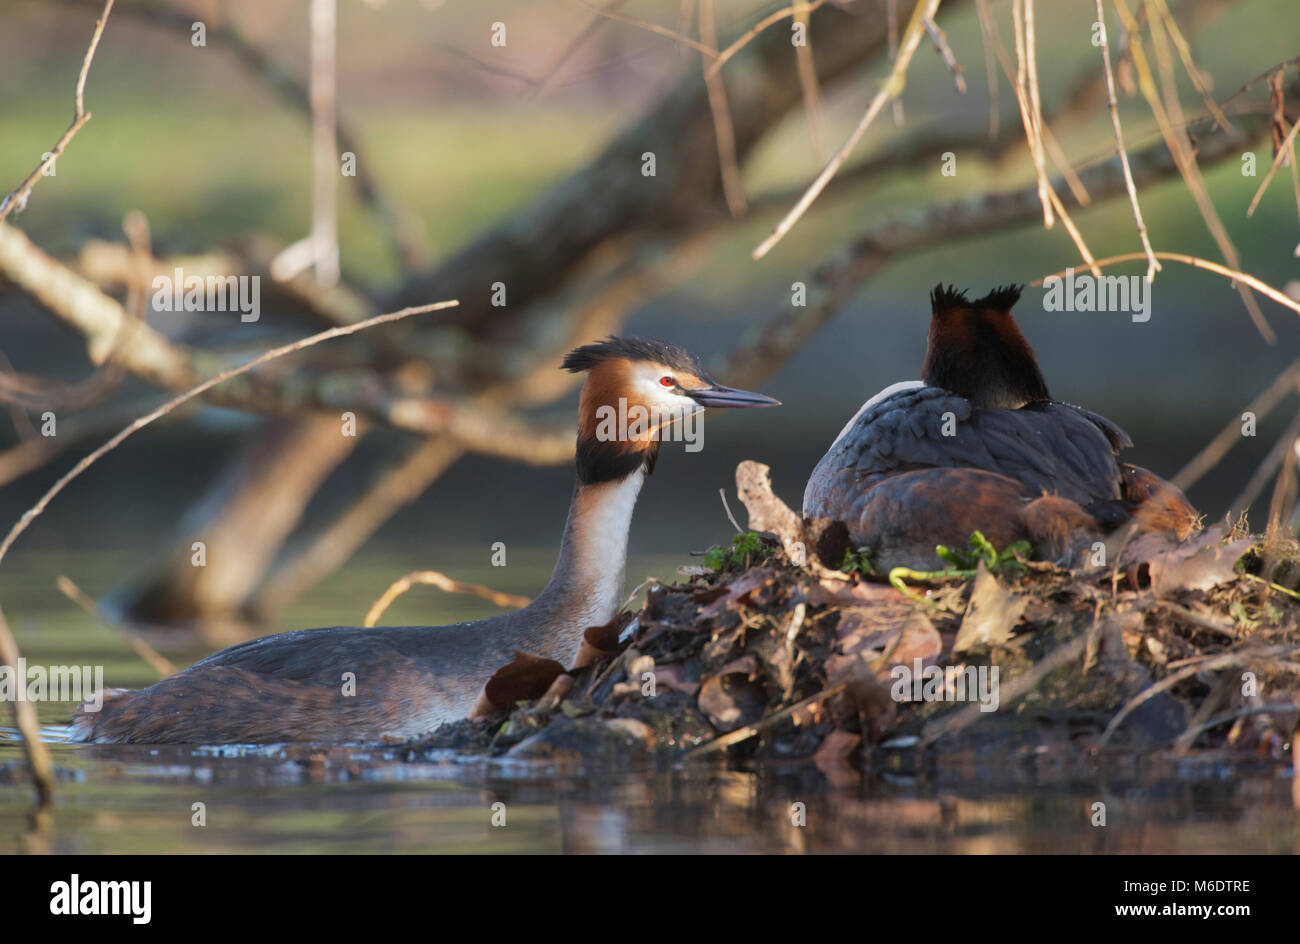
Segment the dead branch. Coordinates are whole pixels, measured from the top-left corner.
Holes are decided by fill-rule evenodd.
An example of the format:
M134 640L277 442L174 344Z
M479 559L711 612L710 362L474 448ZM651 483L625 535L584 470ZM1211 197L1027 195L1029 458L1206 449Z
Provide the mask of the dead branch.
M220 387L206 399L214 404L261 413L298 412L308 409L355 410L385 424L422 435L449 434L473 451L540 465L563 463L572 457L573 436L568 426L542 430L496 411L461 400L406 393L367 370L348 369L287 378L279 384L267 378ZM101 365L117 347L117 340L129 316L118 302L32 244L20 230L0 223L0 274L86 337L89 360ZM131 344L120 350L120 364L134 375L164 389L183 390L199 385L203 391L211 390L210 378L229 373L230 363L223 355L170 341L143 322L133 329ZM376 322L372 319L338 327L345 336L361 325Z
M451 342L463 351L466 342L491 344L495 355L479 364L471 385L494 382L518 356L530 355L535 345L524 319L532 317L531 305L559 289L601 252L616 251L626 256L665 233L694 228L698 220L726 207L717 170L717 152L697 146L712 122L706 89L693 70L593 159L446 260L435 271L408 282L393 298L393 307L431 297L459 297L462 309L412 333L410 349L441 364ZM737 160L742 164L757 142L803 101L789 38L777 29L760 33L730 64L738 79L728 90L728 103L734 129ZM884 0L856 0L851 12L826 3L810 17L809 42L817 51L815 66L822 87L857 70L866 58L884 49L886 34L877 14L884 9ZM494 309L485 287L497 280L509 285L509 305ZM647 150L655 153L660 171L655 177L638 173ZM443 368L456 373L456 363Z
M343 565L377 529L400 509L422 495L438 477L464 454L464 448L446 437L424 441L390 469L385 469L361 496L319 534L314 535L309 545L276 570L257 594L255 605L258 612L264 615L276 612Z
M1300 121L1296 121L1277 149L1270 167L1260 184L1247 210L1246 217L1252 217L1263 195L1277 170L1287 156L1294 153L1293 149L1297 134L1300 129Z
M273 360L329 340L419 314L454 307L458 301L450 300L384 314L353 325L336 327L270 350L246 363L223 371L173 398L127 426L105 443L82 459L67 473L54 483L10 530L0 545L0 563L16 540L45 509L52 500L89 467L132 435L180 406L222 383L244 374Z
M986 70L986 80L989 103L989 139L995 138L999 127L999 100L996 63L993 54L994 32L996 28L988 0L976 0L977 13L979 18Z

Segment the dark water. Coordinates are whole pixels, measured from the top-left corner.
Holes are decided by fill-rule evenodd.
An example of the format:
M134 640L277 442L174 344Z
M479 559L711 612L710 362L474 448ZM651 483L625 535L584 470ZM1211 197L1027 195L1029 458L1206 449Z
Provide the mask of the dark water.
M0 733L0 832L7 852L33 848L57 853L396 852L742 852L1003 853L1036 852L1203 853L1300 853L1300 816L1293 804L1291 779L1273 763L1232 767L1209 760L1179 763L1139 758L1110 759L1103 768L1044 755L975 757L953 754L917 761L908 754L884 762L855 789L833 791L809 763L760 770L697 767L594 765L575 775L531 763L438 756L415 758L374 750L90 747L52 743L61 782L57 809L43 829L32 831L27 783L9 730ZM1092 826L1093 804L1106 806L1106 826ZM203 804L207 825L194 825L196 804Z

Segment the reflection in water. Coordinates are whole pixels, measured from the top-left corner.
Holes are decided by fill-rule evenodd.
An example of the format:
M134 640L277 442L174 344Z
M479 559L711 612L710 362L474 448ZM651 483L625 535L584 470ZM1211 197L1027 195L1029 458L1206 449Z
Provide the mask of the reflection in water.
M833 791L809 763L752 769L595 764L577 774L514 761L357 749L82 746L59 742L62 728L47 731L61 780L57 810L44 839L52 852L649 852L856 852L905 853L1124 852L1129 853L1300 852L1300 816L1292 805L1290 771L1273 764L1115 756L1098 765L1083 758L1029 752L1000 757L970 752L889 755L851 791ZM13 732L0 728L0 830L10 852L27 847L31 791ZM1106 826L1092 826L1097 802L1105 805ZM504 804L505 826L491 825L496 803ZM207 826L193 826L197 804L202 804Z

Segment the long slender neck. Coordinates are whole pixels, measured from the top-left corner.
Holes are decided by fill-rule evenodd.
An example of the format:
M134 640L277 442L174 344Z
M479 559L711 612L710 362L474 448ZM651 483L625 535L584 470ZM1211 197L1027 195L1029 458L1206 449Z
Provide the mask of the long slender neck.
M634 507L647 471L642 465L621 478L591 484L577 483L564 529L559 557L550 581L536 599L517 615L528 625L529 651L569 665L587 628L607 623L616 613L623 600L628 535Z

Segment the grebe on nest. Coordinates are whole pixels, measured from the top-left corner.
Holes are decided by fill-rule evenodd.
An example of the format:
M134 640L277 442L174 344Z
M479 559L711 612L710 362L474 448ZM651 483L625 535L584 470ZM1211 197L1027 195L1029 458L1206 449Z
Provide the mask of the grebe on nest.
M720 386L710 378L694 355L677 346L649 339L613 338L574 349L563 359L562 368L587 374L580 397L576 460L577 480L553 577L534 601L522 609L480 621L443 626L310 629L267 636L219 651L177 674L142 690L107 692L100 712L79 711L73 725L77 739L102 743L204 743L365 742L416 737L471 713L487 680L519 651L570 665L588 628L609 623L622 603L627 541L633 508L645 477L653 470L660 445L659 429L704 409L778 406L767 396ZM612 434L603 419L614 416L646 416L659 420ZM347 679L354 679L355 692L344 694Z
M1197 528L1199 515L1178 489L1143 468L1117 462L1117 453L1132 443L1124 431L1101 415L1051 398L1031 348L1010 313L1022 290L1017 285L1000 288L973 302L962 292L939 285L932 293L932 316L921 380L896 383L870 398L840 433L807 481L802 514L844 521L851 539L879 570L902 566L931 569L947 566L935 553L938 543L962 548L977 529L999 548L1020 540L1029 540L1038 555L1064 564L1078 563L1078 553L1113 529L1132 521L1138 530L1166 532L1181 540Z

